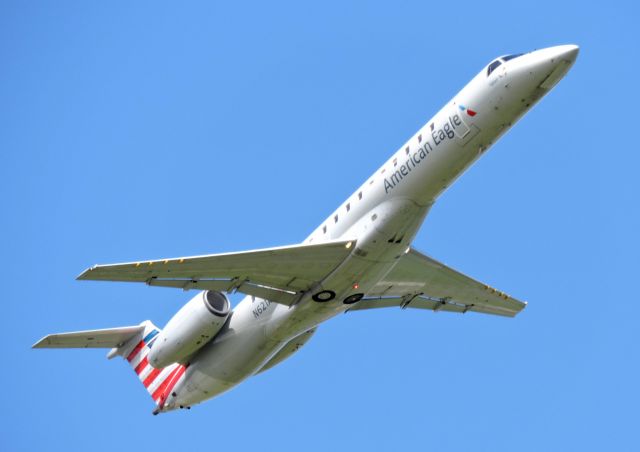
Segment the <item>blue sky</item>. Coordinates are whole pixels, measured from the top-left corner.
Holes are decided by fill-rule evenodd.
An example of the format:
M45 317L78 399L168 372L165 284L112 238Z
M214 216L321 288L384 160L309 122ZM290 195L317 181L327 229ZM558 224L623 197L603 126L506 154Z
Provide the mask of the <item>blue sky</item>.
M0 167L2 255L5 369L0 376L4 403L0 433L0 450L88 450L194 448L288 450L432 450L443 451L638 450L639 356L637 275L638 271L638 147L634 119L638 103L638 7L632 2L323 2L189 3L137 2L4 2L0 6ZM191 411L151 417L153 404L124 361L107 361L102 350L39 351L29 347L45 333L135 324L147 318L162 326L191 294L136 285L77 282L73 278L91 264L249 249L299 242L491 59L499 55L566 43L580 44L581 56L567 78L441 197L414 243L416 248L530 303L516 319L389 310L348 314L329 321L300 353L280 366Z

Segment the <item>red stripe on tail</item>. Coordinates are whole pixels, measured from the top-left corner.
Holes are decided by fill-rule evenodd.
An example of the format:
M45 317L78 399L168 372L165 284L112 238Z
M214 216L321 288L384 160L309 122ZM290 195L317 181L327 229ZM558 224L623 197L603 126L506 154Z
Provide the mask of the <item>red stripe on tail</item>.
M144 341L140 341L132 351L127 357L128 362L131 362L145 345Z
M177 372L172 380L169 384L166 389L166 395L170 394L173 389L186 370L186 366L180 366L178 372Z
M143 370L145 369L148 364L148 358L145 356L142 361L138 364L134 370L135 370L136 374L140 375Z
M156 390L152 395L152 400L158 400L158 405L161 407L166 399L166 395L168 395L175 385L179 379L184 373L186 369L186 367L182 365L178 365L168 376Z
M160 373L163 369L154 369L147 377L142 384L146 387L148 387L155 379Z

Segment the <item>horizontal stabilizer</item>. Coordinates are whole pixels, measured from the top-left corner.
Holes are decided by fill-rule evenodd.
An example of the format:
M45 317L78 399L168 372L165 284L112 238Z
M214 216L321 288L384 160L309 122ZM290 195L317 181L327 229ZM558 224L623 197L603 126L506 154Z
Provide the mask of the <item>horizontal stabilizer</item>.
M121 346L134 336L144 330L144 325L132 326L104 329L52 334L46 336L32 346L34 348L112 348Z

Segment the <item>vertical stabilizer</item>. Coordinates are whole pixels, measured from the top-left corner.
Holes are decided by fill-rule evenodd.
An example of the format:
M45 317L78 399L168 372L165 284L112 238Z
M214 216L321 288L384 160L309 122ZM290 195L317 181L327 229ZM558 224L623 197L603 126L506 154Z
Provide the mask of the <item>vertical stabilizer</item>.
M158 335L161 330L148 320L140 324L145 328L120 347L111 350L108 356L111 357L118 355L122 356L129 364L137 375L139 379L158 406L155 412L161 410L166 400L174 387L183 376L187 367L181 364L175 363L163 368L155 368L150 365L148 361L148 354Z

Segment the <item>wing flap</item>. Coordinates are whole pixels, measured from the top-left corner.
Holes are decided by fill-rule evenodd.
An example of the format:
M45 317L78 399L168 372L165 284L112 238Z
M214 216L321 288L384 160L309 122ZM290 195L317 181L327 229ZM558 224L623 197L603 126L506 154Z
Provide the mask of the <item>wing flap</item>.
M299 297L297 292L283 290L271 287L253 284L246 281L239 281L235 279L195 280L176 280L152 279L147 284L151 286L179 288L186 290L194 289L201 290L212 290L228 292L235 290L242 293L260 298L267 299L271 301L289 306L293 305Z
M53 334L47 335L37 342L32 348L111 348L118 347L137 334L144 330L144 325L132 326L106 329L92 330Z
M391 297L365 298L347 310L348 312L353 311L392 307L431 310L435 312L442 312L465 313L469 311L511 317L516 316L512 311L496 308L460 304L449 300L438 300L417 296L407 303L407 297Z

